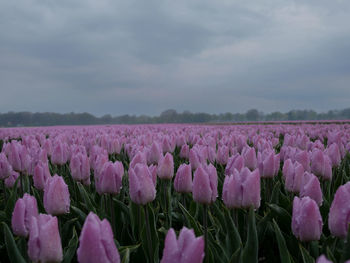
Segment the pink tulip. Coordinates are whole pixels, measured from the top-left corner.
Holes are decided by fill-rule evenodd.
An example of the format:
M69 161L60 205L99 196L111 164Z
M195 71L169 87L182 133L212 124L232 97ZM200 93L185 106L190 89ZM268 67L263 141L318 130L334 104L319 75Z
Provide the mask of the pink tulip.
M150 149L149 150L147 154L147 160L148 164L158 164L159 161L162 157L162 150L160 146L157 142L153 142Z
M337 190L330 208L328 220L328 224L330 231L333 235L338 237L345 238L348 232L350 220L350 181L344 185L340 186Z
M193 230L183 227L180 232L178 240L176 236L174 229L170 228L166 236L164 248L163 252L163 256L160 262L163 263L199 263L203 262L204 256L204 241L203 236L196 238Z
M80 153L76 153L78 154L75 154L71 157L70 166L71 175L74 180L82 182L85 185L90 185L90 166L89 159L87 155Z
M120 256L116 246L114 242L112 230L110 224L106 219L100 220L92 211L86 218L81 232L79 240L80 244L77 250L77 257L79 263L120 263Z
M5 186L9 188L15 187L14 186L16 181L19 177L20 176L18 172L12 170L9 177L6 178L4 182L5 182ZM17 188L21 186L20 179L17 184Z
M192 190L192 177L191 166L187 164L181 164L178 169L175 178L174 183L174 187L177 192L184 193L190 193Z
M266 178L273 178L277 173L279 169L279 156L274 153L274 151L267 151L269 150L265 151L261 154L259 151L258 156L258 164L259 170L261 177Z
M231 175L225 177L223 188L223 200L225 204L228 208L248 208L252 206L256 209L260 207L260 179L259 170L257 169L252 172L246 167L240 172L235 169Z
M322 224L323 224L319 209L315 201L308 197L299 198L295 196L293 202L292 225L292 230L294 235L301 241L312 241L319 240L322 232Z
M285 179L285 188L289 191L296 193L299 193L301 186L301 180L304 173L304 169L302 165L297 162L293 164L291 160L292 159L287 159L284 164L283 169L283 175Z
M122 178L124 174L124 170L123 165L121 162L117 161L114 163L109 161L104 164L102 169L97 181L96 188L97 192L100 194L117 194L119 193L122 186Z
M332 163L332 165L333 167L338 166L340 165L341 159L341 154L338 145L336 143L332 143L326 150L326 154L327 153Z
M184 144L181 148L180 153L180 157L184 159L188 159L189 157L189 152L190 150L188 145L186 144Z
M303 175L301 182L300 195L300 197L304 197L307 196L314 200L319 205L317 206L321 206L323 201L322 196L322 192L318 178L314 175L310 173L306 172Z
M59 141L60 142L57 142L53 149L51 156L51 160L52 164L55 164L62 165L66 163L68 159L67 145L66 144Z
M173 177L174 173L174 164L173 157L170 153L166 153L166 155L160 159L158 166L158 170L157 173L160 179L165 179L169 180Z
M226 165L229 157L229 148L227 146L223 146L219 148L217 153L217 157L216 159L219 164Z
M191 150L190 148L189 155L189 160L192 170L196 170L200 165L201 167L201 156L200 158L199 154L196 149L192 148Z
M233 174L234 170L235 169L236 169L240 172L243 169L244 165L244 161L243 157L239 154L237 154L235 155L230 157L228 160L225 170L225 175L229 175Z
M12 225L12 229L15 235L26 237L28 236L30 227L30 221L32 216L36 217L38 214L37 202L35 198L35 197L29 195L25 193L23 197L17 200L14 209L12 216L11 225Z
M306 151L301 151L295 154L295 160L301 164L303 166L304 170L310 172L310 157L308 152Z
M58 222L57 218L50 215L40 214L36 217L31 217L30 227L30 231L28 245L28 255L30 259L34 262L61 262L63 258L61 240L58 227Z
M316 175L321 177L325 180L331 180L332 176L332 164L328 156L329 155L324 154L323 151L322 151L318 149L314 149L311 155L311 171Z
M152 179L152 175L147 165L139 163L135 165L135 168L129 168L129 193L131 199L134 203L144 205L154 200L156 195L156 191L155 186Z
M204 204L210 204L216 200L217 194L217 176L215 179L215 174L213 173L208 173L207 170L201 166L199 167L198 167L194 174L193 184L192 186L193 198L196 202ZM216 186L215 184L216 181Z
M147 159L144 153L140 151L134 156L134 157L131 161L129 165L130 168L135 168L136 164L138 164L138 163L147 165Z
M322 254L322 255L317 258L316 263L333 263L333 262L329 260L325 257L326 256Z
M10 176L12 169L12 168L5 154L4 153L0 153L0 180L3 180Z
M39 161L37 165L35 166L34 170L34 174L33 179L35 188L39 189L40 190L44 190L45 185L47 181L51 176L48 165L48 163L46 162Z
M243 149L242 155L245 161L245 166L249 168L252 171L256 169L257 167L257 158L255 150L253 147L247 147Z
M63 178L55 174L54 176L49 178L46 183L44 190L44 207L47 213L53 215L58 215L62 214L69 213L70 207L70 197L67 184L65 183Z

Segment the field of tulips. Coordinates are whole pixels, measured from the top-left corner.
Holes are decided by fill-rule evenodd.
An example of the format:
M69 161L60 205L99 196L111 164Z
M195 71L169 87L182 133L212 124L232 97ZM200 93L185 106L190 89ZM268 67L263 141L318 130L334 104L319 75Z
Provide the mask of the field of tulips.
M208 126L194 125L81 126L0 129L0 262L158 262L185 263L208 262L350 262L350 124L300 124Z

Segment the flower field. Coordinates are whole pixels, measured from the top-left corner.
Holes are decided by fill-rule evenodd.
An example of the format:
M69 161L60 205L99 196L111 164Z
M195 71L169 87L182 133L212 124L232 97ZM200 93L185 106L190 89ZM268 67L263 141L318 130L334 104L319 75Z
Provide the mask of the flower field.
M0 262L183 262L187 263L206 262L345 262L350 259L350 123L294 123L290 124L217 125L158 125L80 126L0 129Z

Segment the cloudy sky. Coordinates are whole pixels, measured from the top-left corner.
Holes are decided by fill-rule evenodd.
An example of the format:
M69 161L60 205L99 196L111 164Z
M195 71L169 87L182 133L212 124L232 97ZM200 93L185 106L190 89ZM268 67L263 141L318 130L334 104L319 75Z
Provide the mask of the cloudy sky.
M244 112L253 107L265 112L280 111L284 112L293 109L313 109L319 112L350 107L350 1L313 0L309 1L274 0L239 1L227 0L176 0L149 0L145 1L123 0L0 0L0 112L14 111L51 112L89 112L99 116L107 113L118 115L127 113L157 115L164 110L171 108L181 111L217 113L228 112Z

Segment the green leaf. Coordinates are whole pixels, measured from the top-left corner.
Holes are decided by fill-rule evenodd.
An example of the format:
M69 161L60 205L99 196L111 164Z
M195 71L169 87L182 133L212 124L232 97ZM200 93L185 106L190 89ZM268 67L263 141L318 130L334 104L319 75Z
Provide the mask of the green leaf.
M237 249L241 247L242 245L241 237L240 236L236 226L234 223L232 218L228 210L227 210L225 218L226 219L227 229L227 233L226 238L227 236L229 246L229 250L231 250L231 255L237 251Z
M274 230L278 244L279 249L280 257L282 263L290 263L290 255L284 238L275 220L273 220L273 224Z
M144 206L144 218L145 226L142 230L141 237L142 241L142 245L146 255L149 255L149 250L151 250L152 255L149 257L153 260L150 262L159 262L159 242L158 233L156 227L156 223L154 213L152 208L151 208L148 204ZM147 222L149 223L150 237L150 241L149 243L149 238L147 232ZM145 213L148 213L148 221L147 218L147 214Z
M78 187L80 194L82 197L84 201L84 202L87 206L89 211L94 211L92 212L96 213L96 208L95 210L96 205L94 204L93 203L91 199L86 191L84 187L81 183L77 182Z
M17 186L19 182L19 178L21 177L18 177L15 183L13 188L11 190L10 196L8 200L5 208L5 212L9 217L11 220L11 217L15 204L17 200Z
M6 223L3 222L4 235L7 252L8 255L11 262L18 263L25 263L25 261L18 248L15 242L12 234L9 228Z
M300 251L302 255L303 262L306 263L313 263L316 261L313 258L305 248L300 244L299 245Z
M120 252L121 258L122 256L122 261L120 262L125 263L129 263L130 259L130 252L129 248L127 248L123 251L125 253L121 254Z
M278 204L279 197L280 191L280 186L281 186L280 182L277 182L274 186L274 188L273 188L271 197L270 202L273 203Z
M233 254L231 258L230 259L229 263L241 263L242 261L242 249L240 246Z
M189 227L194 229L196 236L199 236L203 234L202 231L197 222L192 216L180 202L178 204L184 215L188 221L190 225Z
M254 208L252 206L249 211L248 226L247 242L246 243L243 252L243 262L250 262L248 263L258 262L258 239L256 227L255 218Z
M117 206L127 217L127 221L130 222L130 212L128 206L127 206L122 202L116 198L113 198L113 200Z
M283 208L275 204L267 204L267 205L271 210L277 221L278 218L278 222L280 225L283 224L283 226L289 229L291 224L291 215Z
M78 237L75 228L73 228L73 235L69 242L67 247L64 250L64 254L62 263L67 263L71 262L76 252L76 251L78 244Z
M83 224L87 215L81 210L78 208L74 206L71 206L71 208L76 215L78 215L79 218L82 222Z

